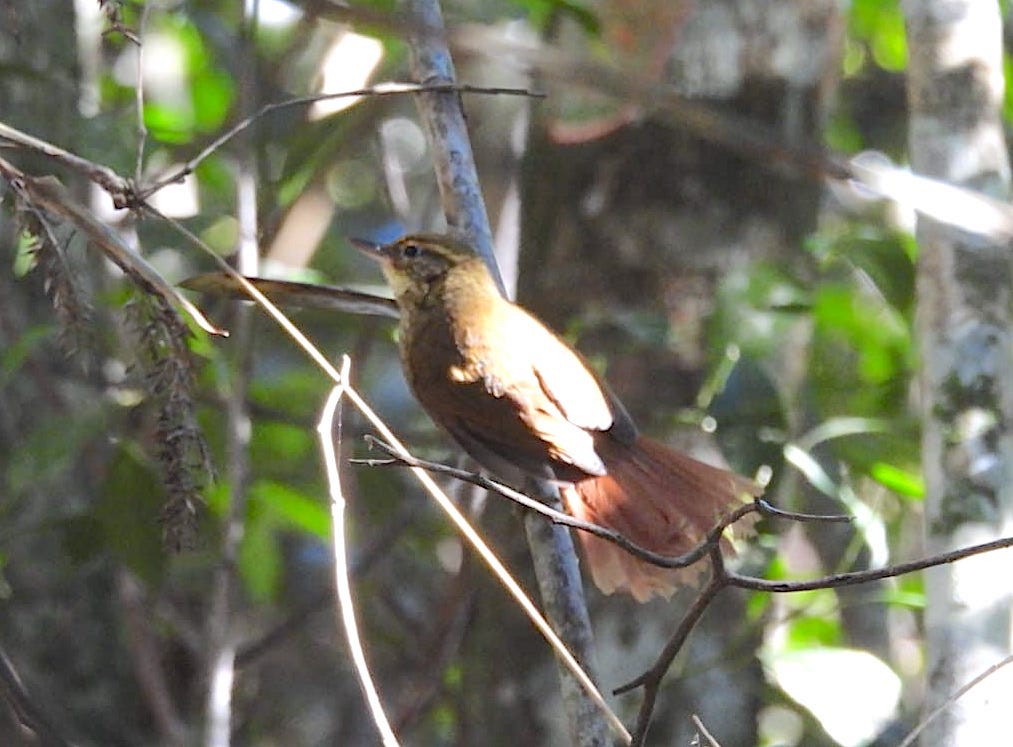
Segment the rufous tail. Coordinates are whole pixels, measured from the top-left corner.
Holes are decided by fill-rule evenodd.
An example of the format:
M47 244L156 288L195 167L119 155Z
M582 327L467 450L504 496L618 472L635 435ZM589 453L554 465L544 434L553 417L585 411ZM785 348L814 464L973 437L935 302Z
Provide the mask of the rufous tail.
M678 451L642 436L631 446L604 437L596 447L609 473L604 476L585 479L563 489L562 494L570 513L578 518L613 529L641 547L669 556L681 555L699 543L724 515L737 508L749 497L759 495L763 490L753 481L722 469L708 465ZM687 569L665 569L640 560L614 544L586 532L579 531L593 580L604 593L625 590L642 603L656 594L669 598L678 586L695 582L703 565L698 563Z

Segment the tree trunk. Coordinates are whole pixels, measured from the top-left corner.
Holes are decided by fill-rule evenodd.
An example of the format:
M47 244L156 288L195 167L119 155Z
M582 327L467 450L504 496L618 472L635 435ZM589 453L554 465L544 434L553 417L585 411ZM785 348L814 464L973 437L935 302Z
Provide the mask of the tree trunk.
M922 217L918 224L918 332L923 358L923 459L927 489L926 519L929 551L940 552L999 537L1013 525L1013 435L1010 430L1013 402L1010 246L982 234L962 232ZM1003 98L1001 20L998 3L987 0L913 0L904 4L909 42L910 151L916 172L975 189L1002 200L1010 198L1010 172L1000 113ZM1011 560L1009 553L999 552L928 571L927 588L928 711L945 702L960 687L1009 654L1013 597L1008 582ZM925 733L923 744L952 746L995 743L997 735L1013 733L1013 710L1008 707L1013 686L1013 669L1008 668L986 679L944 710Z

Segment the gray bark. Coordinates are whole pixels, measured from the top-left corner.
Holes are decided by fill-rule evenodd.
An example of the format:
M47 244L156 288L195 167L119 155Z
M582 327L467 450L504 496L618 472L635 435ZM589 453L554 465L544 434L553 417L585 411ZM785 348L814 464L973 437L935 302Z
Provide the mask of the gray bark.
M929 551L940 552L1001 536L1013 526L1013 434L1009 433L1013 403L1010 246L981 233L961 232L922 217L918 225L918 332L923 358L923 459L927 489L926 520ZM904 3L910 51L908 94L910 109L909 134L912 164L916 172L975 189L1005 201L1010 198L1010 170L1000 115L1003 96L1001 22L998 4L987 0L914 0ZM994 553L927 572L926 644L928 655L928 711L946 701L955 690L1009 654L1013 595L1008 582L1011 565L1009 553ZM982 682L944 710L921 737L925 745L993 744L999 735L1013 733L1013 709L1008 708L1013 674L1008 668Z

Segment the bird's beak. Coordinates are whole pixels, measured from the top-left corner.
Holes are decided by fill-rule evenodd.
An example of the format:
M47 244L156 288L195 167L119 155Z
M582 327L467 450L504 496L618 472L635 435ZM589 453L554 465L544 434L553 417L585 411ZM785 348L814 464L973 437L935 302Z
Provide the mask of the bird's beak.
M382 261L388 258L387 246L372 241L358 238L349 238L349 242L357 249L364 254L377 261Z

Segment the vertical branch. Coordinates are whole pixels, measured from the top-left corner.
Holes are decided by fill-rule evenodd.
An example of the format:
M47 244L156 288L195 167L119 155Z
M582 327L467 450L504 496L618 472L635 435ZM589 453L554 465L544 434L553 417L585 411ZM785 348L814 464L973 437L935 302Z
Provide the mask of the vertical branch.
M585 670L595 676L597 671L593 645L593 636L574 548L572 536L567 527L546 521L544 517L526 511L524 521L527 540L532 553L534 569L545 608L546 617ZM575 745L610 745L608 729L597 706L573 676L561 674L561 690L570 733ZM553 507L560 508L556 487L544 484L537 486L543 494L538 496Z
M445 212L449 225L465 233L489 266L502 292L506 291L494 257L490 228L480 189L459 94L426 91L418 95L417 100L432 151ZM577 660L594 676L593 639L572 539L567 531L554 527L541 531L529 519L526 528L542 597L553 625ZM455 83L454 66L445 42L445 30L438 0L408 0L407 5L415 26L421 30L411 40L413 77L420 83ZM557 660L572 743L584 746L608 744L608 727L601 712L569 670ZM558 502L558 493L552 485L538 485L538 492L552 502Z
M1013 380L1009 374L1013 351L1011 244L981 232L961 231L921 215L918 225L918 334L923 357L923 459L927 489L926 515L929 550L936 553L996 537L1013 524ZM910 52L908 87L910 110L909 135L912 163L917 173L978 190L1006 202L1010 196L1010 169L1001 118L1003 95L1002 18L996 0L912 0L904 4ZM999 552L928 571L926 620L928 709L941 704L954 689L1010 652L1012 590L990 582L1009 575L1009 559ZM946 710L928 729L925 744L972 744L992 741L995 734L1013 732L1013 710L1005 706L1013 679L1007 674L993 677Z
M139 186L142 182L145 150L148 133L145 122L144 104L145 100L144 89L144 76L145 54L144 40L147 29L148 21L152 6L152 2L144 2L140 18L137 35L139 40L137 46L135 99L138 139L135 161L135 184Z
M246 402L252 365L252 309L245 304L235 306L236 317L233 326L235 356L226 406L226 450L228 483L230 491L228 511L224 521L220 565L216 577L209 618L209 687L207 696L206 747L226 747L230 744L232 713L231 696L234 684L237 643L232 629L233 605L236 594L238 556L245 531L246 501L250 480L249 445L252 425ZM239 236L237 251L237 271L244 276L256 276L258 271L256 157L253 146L253 131L246 131L236 141L238 156L236 169L237 209ZM257 81L254 41L257 5L244 5L247 13L238 52L241 59L238 69L243 71L239 83L240 112L244 114L255 110Z
M416 100L433 156L442 203L449 226L465 234L490 268L501 290L505 290L495 258L490 226L480 187L459 93L430 91L417 94ZM438 0L408 0L407 4L418 32L411 39L412 74L419 84L454 84L456 80L454 65L445 41L445 31L442 14Z

